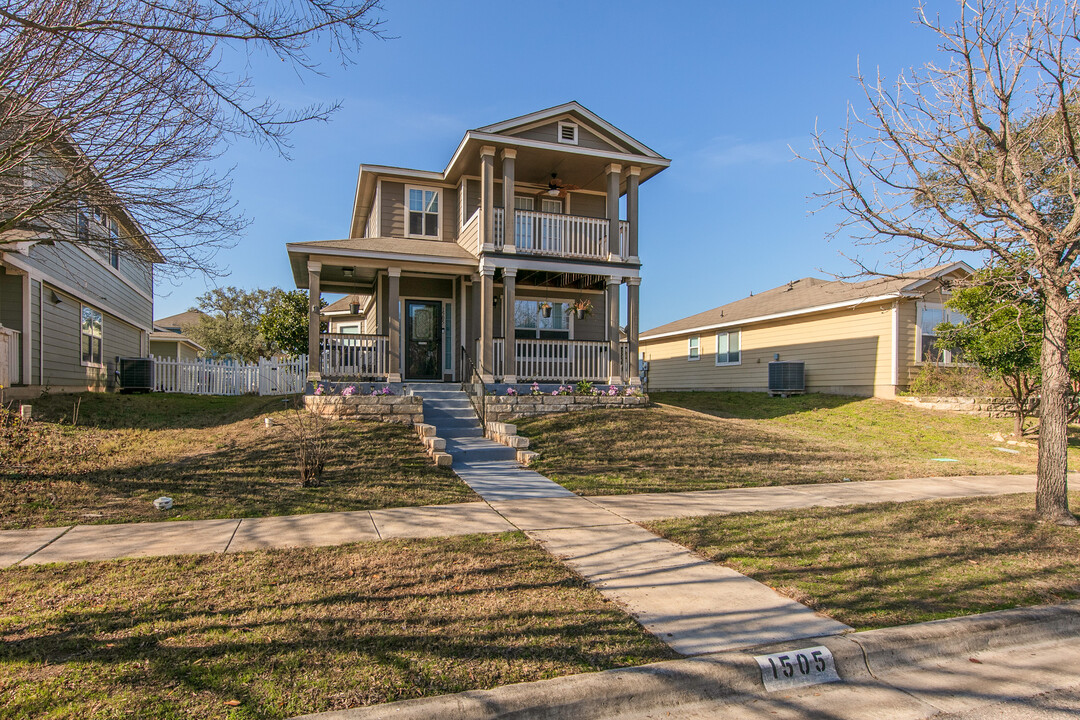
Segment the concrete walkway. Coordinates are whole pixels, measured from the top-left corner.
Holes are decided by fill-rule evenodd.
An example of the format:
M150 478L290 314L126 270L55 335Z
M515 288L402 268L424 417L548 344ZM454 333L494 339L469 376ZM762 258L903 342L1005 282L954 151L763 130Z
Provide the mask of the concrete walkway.
M566 493L558 497L518 497L505 500L490 492L488 502L281 517L66 527L0 532L0 566L193 553L233 552L282 547L321 546L390 538L427 537L523 530L678 651L690 655L722 651L763 643L839 633L849 629L732 570L709 562L676 544L663 539L632 523L667 517L761 511L805 507L987 495L1033 491L1036 480L1031 475L937 478L586 498Z
M423 397L425 422L436 427L436 436L446 440L446 450L453 458L453 469L458 476L485 500L492 501L573 496L573 493L536 472L521 467L517 462L516 450L485 438L478 419L467 395L464 391L440 383L430 384L409 383L409 390Z

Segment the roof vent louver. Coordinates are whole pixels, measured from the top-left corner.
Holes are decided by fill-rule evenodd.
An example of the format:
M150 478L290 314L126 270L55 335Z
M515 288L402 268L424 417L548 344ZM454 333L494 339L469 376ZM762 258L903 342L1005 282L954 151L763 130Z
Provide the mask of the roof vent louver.
M770 395L777 395L786 396L792 394L800 394L805 392L805 363L801 361L774 361L768 363L768 391Z
M560 143L571 144L578 144L578 128L577 124L570 122L559 122L558 127L558 139Z

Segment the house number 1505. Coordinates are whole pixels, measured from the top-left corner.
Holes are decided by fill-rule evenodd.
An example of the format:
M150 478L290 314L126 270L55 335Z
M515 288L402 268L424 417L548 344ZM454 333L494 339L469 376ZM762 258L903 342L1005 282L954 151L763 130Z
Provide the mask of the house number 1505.
M768 691L778 690L822 683L839 681L833 657L828 648L823 646L816 646L797 650L754 657L761 671L763 683Z

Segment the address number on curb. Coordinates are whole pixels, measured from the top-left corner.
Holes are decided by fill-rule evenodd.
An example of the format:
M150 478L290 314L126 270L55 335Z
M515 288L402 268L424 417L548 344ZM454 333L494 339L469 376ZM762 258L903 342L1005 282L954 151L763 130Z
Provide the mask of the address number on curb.
M840 679L836 671L834 659L829 649L823 645L796 650L754 657L760 668L763 682L767 691L773 691L830 682L838 682Z

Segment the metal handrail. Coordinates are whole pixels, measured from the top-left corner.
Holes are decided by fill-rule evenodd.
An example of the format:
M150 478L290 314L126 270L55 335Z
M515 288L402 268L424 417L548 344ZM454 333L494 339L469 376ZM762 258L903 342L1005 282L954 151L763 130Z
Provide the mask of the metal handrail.
M480 374L464 346L461 346L461 368L467 371L462 375L462 389L467 395L480 421L482 429L486 436L487 428L486 423L485 400L487 393L487 387ZM478 402L470 390L470 385L480 384L481 392Z

